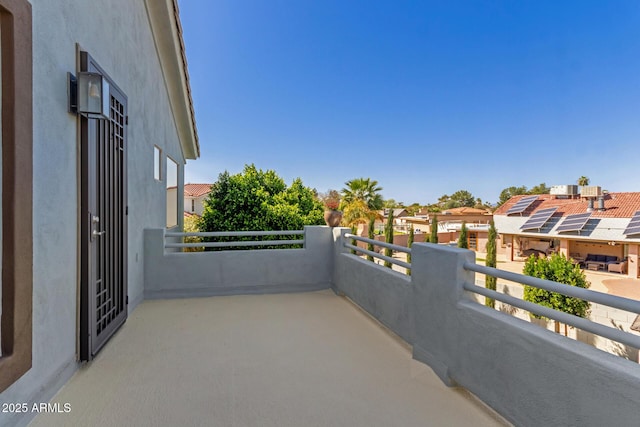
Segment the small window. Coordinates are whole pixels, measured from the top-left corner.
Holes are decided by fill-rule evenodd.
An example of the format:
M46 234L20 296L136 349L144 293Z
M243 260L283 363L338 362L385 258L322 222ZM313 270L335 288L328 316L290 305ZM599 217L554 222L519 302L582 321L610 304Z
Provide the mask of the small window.
M195 199L191 199L191 212L195 212Z
M169 228L174 227L178 225L178 164L167 156L166 181L167 194L166 227Z
M162 151L159 147L155 146L154 147L154 179L158 181L162 181L162 175L161 170L162 172L161 163L162 155Z

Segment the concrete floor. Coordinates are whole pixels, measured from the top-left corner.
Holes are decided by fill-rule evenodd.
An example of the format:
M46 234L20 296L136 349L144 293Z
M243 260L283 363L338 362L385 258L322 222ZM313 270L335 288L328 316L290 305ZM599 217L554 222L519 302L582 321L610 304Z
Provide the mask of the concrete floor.
M311 293L145 301L136 309L123 327L92 363L82 367L52 401L72 406L68 414L41 414L32 422L32 426L409 426L494 426L506 424L464 391L445 387L427 366L412 360L408 347L344 298L335 296L330 290Z

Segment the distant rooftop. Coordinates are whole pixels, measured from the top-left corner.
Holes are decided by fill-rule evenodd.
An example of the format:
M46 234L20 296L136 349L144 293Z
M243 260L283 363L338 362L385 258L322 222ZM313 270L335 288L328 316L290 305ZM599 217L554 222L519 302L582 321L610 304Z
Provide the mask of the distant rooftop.
M605 211L600 211L597 209L599 201L595 200L592 216L596 218L631 218L636 211L640 210L640 192L620 192L618 193L609 193L603 194ZM539 196L523 214L529 215L539 210L557 207L556 216L564 216L583 213L587 212L588 204L588 200L584 198L558 198L555 196L547 194ZM513 197L495 210L494 215L506 215L507 211L520 200L530 195L521 195Z
M188 183L184 185L184 195L190 197L199 197L204 195L210 192L212 184L206 183L196 184Z

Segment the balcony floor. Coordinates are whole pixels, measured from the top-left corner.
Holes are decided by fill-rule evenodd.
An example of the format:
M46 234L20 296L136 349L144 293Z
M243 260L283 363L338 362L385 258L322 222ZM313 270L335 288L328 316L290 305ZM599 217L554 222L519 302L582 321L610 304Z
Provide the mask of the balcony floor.
M71 412L67 414L41 414L32 422L33 426L89 425L94 426L188 426L201 425L224 426L484 426L506 425L464 391L445 387L427 366L412 360L410 349L347 300L327 291L309 293L144 301L133 313L127 322L93 362L81 368L56 396L52 402L71 403Z

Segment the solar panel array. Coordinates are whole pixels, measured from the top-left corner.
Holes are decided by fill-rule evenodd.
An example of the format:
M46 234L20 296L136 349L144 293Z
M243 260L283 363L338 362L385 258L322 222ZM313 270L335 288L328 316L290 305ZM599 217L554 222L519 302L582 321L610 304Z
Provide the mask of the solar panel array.
M537 196L529 196L521 199L506 212L507 215L515 214L524 212L533 202L537 200Z
M586 213L578 214L571 215L566 217L556 230L558 232L580 231L584 227L591 216L591 211Z
M629 236L627 235L631 235L640 234L640 211L636 211L627 227L624 231L623 234Z
M533 214L520 228L522 230L537 229L541 229L544 225L551 217L556 211L558 207L549 208L540 210Z

